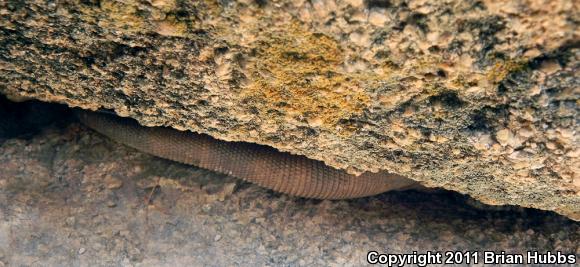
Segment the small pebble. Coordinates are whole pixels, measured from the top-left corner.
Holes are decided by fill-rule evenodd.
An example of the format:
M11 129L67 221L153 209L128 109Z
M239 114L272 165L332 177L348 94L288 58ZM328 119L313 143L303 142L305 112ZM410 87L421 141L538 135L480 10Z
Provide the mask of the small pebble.
M73 216L66 218L65 223L67 224L65 225L71 226L75 225L76 220L75 217L71 217Z
M121 180L113 177L109 175L108 174L105 178L105 180L106 188L109 189L113 190L114 189L119 189L123 184Z
M202 210L205 212L209 212L211 210L211 206L208 204L206 204L202 206Z

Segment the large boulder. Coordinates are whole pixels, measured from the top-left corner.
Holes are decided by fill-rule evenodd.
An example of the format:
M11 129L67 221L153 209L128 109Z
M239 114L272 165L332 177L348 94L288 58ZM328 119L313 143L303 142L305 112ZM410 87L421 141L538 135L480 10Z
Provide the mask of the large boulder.
M106 108L136 119L146 126L162 125L209 134L222 140L255 142L323 161L327 164L354 173L385 170L404 175L429 186L438 186L468 194L486 203L517 205L555 211L580 221L580 153L577 135L580 53L578 30L580 13L573 0L484 1L316 0L246 0L242 1L220 0L186 1L176 0L124 1L103 0L27 1L0 1L0 91L12 98L32 98L90 109Z

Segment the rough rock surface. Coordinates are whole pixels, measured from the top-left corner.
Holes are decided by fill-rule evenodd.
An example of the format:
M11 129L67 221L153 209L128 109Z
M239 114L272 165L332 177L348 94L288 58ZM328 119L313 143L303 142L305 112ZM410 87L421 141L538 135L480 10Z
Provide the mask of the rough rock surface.
M505 251L509 253L524 253L529 250L560 252L580 255L580 224L555 213L517 207L470 206L468 198L452 192L425 193L412 191L388 193L373 197L344 201L318 201L286 196L219 174L153 157L118 144L76 123L62 123L41 129L36 135L1 140L5 136L0 133L0 266L364 266L368 250L392 253L405 253L433 251Z
M580 13L573 0L545 1L472 1L328 0L249 1L212 0L196 1L162 0L139 1L88 0L84 1L1 1L0 6L0 91L14 98L29 97L92 109L106 108L137 119L146 126L163 125L205 133L221 139L261 143L323 161L327 164L353 172L387 170L413 178L429 186L439 186L465 193L490 204L513 204L556 211L578 220L580 216L579 150L577 136L580 55L578 29Z

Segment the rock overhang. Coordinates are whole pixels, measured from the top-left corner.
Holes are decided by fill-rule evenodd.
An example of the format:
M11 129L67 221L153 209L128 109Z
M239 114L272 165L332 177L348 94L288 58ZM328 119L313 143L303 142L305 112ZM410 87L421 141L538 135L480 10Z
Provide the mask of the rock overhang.
M1 67L0 91L8 95L33 98L92 109L106 108L137 119L146 126L162 125L209 134L222 140L255 142L323 161L329 165L353 172L387 170L415 179L428 186L438 186L468 194L491 204L513 204L557 211L578 219L580 206L577 137L578 65L579 49L576 16L572 1L528 1L526 6L492 1L453 1L449 3L422 1L174 1L126 2L104 0L95 1L52 3L37 0L26 4L6 3L1 6Z

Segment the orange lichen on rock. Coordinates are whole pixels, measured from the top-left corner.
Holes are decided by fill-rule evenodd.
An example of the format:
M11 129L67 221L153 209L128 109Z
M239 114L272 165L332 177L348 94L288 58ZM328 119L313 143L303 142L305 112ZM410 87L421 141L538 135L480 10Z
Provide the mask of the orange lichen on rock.
M495 84L499 83L503 80L511 73L524 69L526 65L526 61L522 60L508 60L504 61L499 61L494 64L487 73L487 77L489 81Z
M348 74L340 69L344 59L341 48L335 40L323 34L309 32L303 29L297 24L291 24L283 31L274 31L256 42L257 49L257 55L250 68L251 82L243 93L245 98L256 102L264 113L273 110L281 111L285 116L296 117L302 117L316 125L332 126L339 120L361 112L370 100L359 83L360 79L355 79L352 74Z
M96 14L105 13L108 15L103 17L98 21L99 25L118 29L126 32L133 33L146 32L149 27L147 20L143 17L138 15L139 12L137 4L127 4L122 2L112 1L102 1L100 5L100 12L96 12ZM94 10L88 10L87 14L94 14Z

